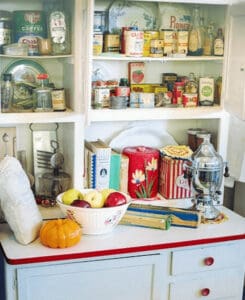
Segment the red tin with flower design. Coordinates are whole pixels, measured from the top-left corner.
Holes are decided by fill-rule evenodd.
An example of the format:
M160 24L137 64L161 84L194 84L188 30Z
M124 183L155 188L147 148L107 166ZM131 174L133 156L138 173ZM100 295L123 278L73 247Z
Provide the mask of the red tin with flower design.
M159 163L160 153L158 149L142 146L136 146L134 147L127 147L123 149L123 154L128 156L129 160L128 183L128 192L132 198L152 198L156 196L158 192L158 183Z

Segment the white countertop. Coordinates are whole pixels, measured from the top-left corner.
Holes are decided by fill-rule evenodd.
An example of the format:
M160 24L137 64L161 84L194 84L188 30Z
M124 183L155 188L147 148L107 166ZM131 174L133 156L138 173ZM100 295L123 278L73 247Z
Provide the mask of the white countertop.
M11 264L20 264L42 262L47 262L61 260L98 257L149 251L180 247L197 245L228 241L245 239L245 218L231 211L224 207L220 207L220 211L224 213L228 218L228 220L218 224L201 224L197 229L171 226L170 230L165 230L142 228L134 226L120 225L115 228L113 232L103 235L83 235L81 241L76 245L72 247L64 249L53 249L43 246L40 242L39 238L28 245L22 245L16 242L15 238L8 225L4 224L0 224L0 241L7 260Z

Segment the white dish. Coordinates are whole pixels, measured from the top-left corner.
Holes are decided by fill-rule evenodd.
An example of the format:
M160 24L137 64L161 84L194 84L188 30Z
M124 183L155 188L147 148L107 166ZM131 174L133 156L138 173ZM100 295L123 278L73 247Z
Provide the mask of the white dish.
M122 27L128 27L137 26L139 30L153 30L158 28L157 20L158 12L158 3L148 3L146 4L134 1L123 1L117 0L119 1L114 1L109 10L109 31L113 33L119 32Z
M121 152L124 147L135 146L143 146L155 148L161 148L167 145L177 145L177 143L174 139L169 133L165 132L160 132L145 126L137 126L123 131L110 141L109 146L115 150Z

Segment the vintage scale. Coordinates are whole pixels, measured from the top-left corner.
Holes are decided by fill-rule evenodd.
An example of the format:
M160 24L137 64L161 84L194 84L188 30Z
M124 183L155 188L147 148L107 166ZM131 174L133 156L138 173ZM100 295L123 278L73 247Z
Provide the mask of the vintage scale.
M202 143L198 148L192 155L191 160L185 164L186 174L190 180L191 185L194 190L195 197L194 202L194 208L201 211L205 219L213 219L217 218L220 213L218 209L214 206L220 204L219 197L221 194L220 188L222 184L222 180L223 176L229 177L227 164L223 162L222 157L216 152L213 146L210 142L210 138L208 134L204 139ZM224 167L226 172L223 174Z

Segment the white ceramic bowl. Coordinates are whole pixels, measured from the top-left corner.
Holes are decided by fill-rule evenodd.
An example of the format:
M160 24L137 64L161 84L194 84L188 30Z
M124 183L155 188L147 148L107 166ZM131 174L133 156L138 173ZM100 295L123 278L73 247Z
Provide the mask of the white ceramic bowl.
M78 207L67 205L62 202L62 197L63 193L58 195L56 199L57 203L64 214L69 218L74 220L81 225L83 233L92 235L109 233L116 227L122 218L126 211L131 201L130 195L124 194L127 199L127 203L123 205L111 207L93 208L88 208ZM84 189L86 190L81 190L83 195L92 189Z

